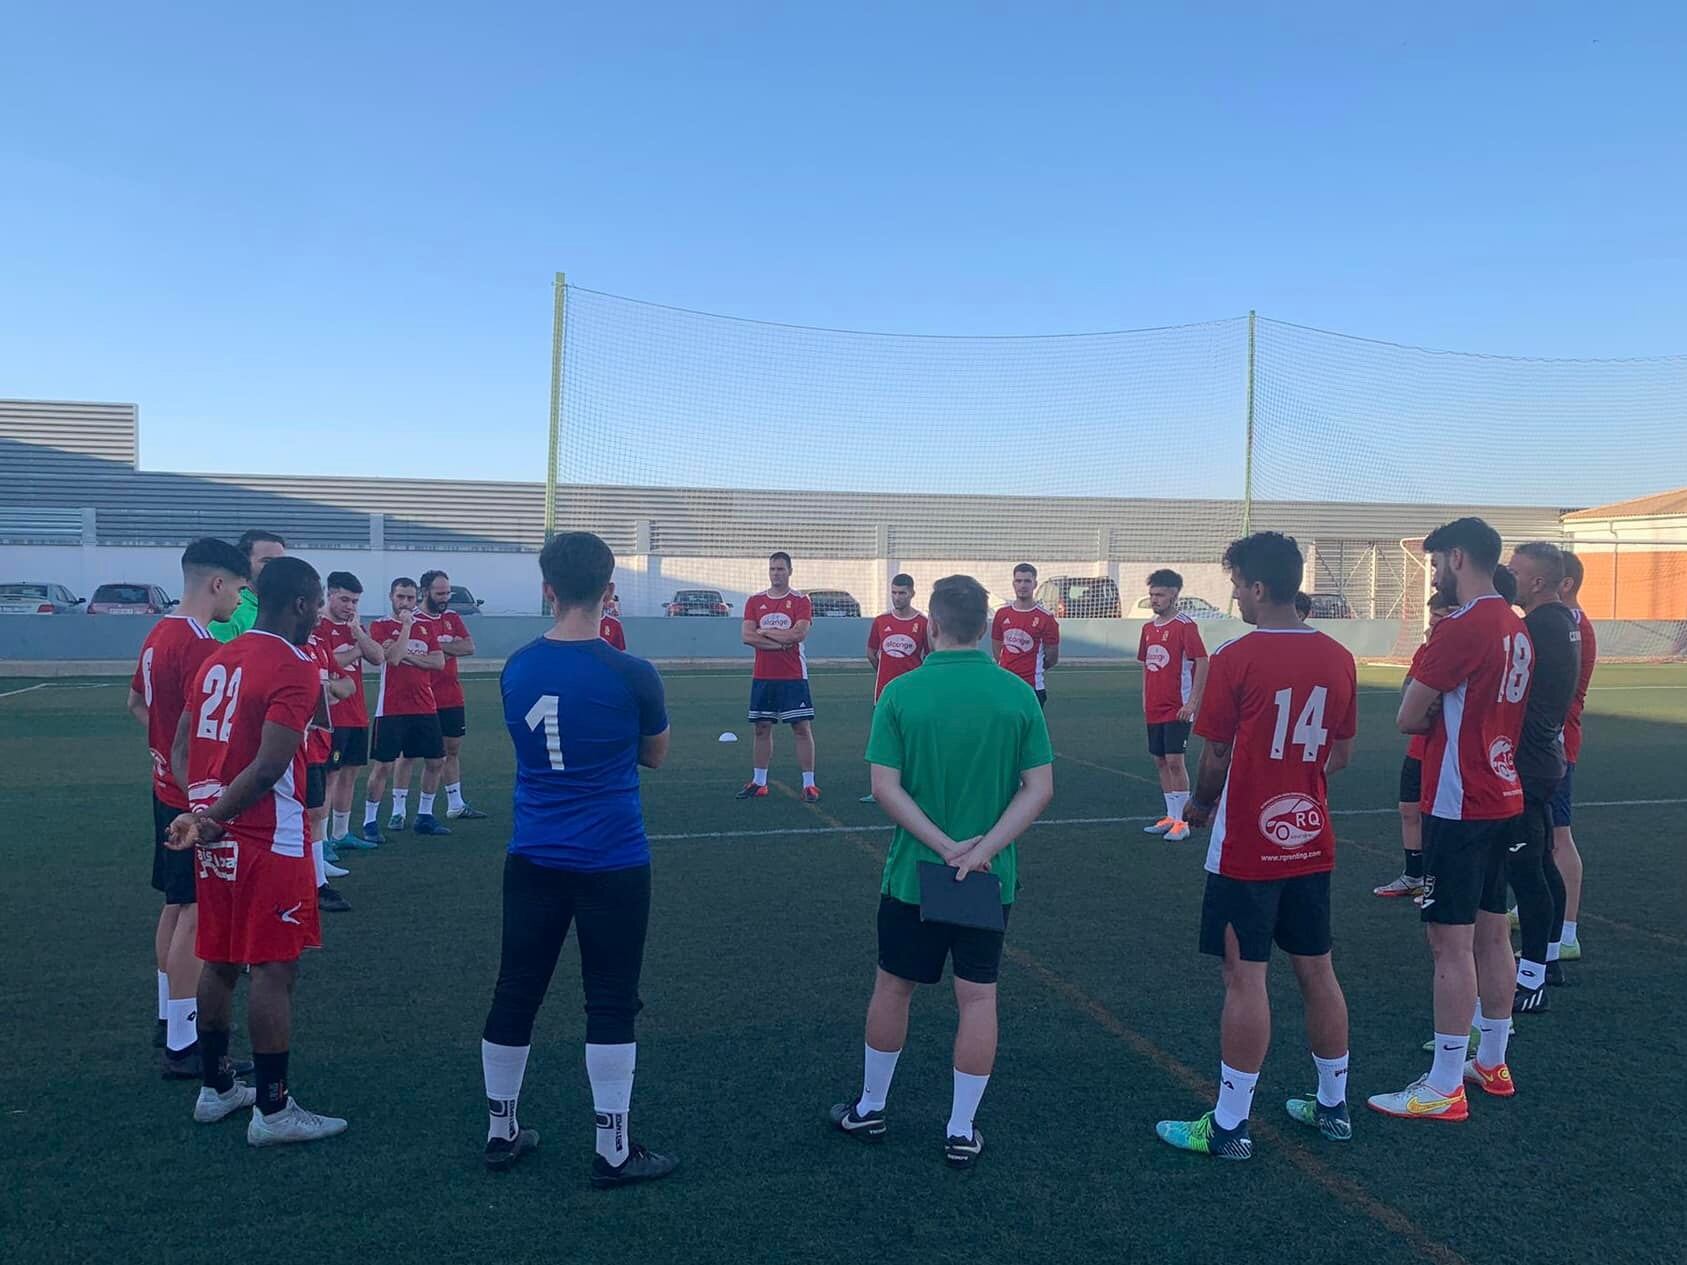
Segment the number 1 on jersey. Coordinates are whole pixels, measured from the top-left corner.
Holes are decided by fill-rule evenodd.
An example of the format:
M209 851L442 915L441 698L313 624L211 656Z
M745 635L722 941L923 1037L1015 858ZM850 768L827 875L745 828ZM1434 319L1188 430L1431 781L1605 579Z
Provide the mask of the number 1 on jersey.
M1327 688L1320 685L1313 688L1295 723L1292 741L1303 746L1303 762L1316 762L1321 749L1329 738L1324 719ZM1274 759L1283 759L1289 735L1289 718L1292 711L1292 689L1285 688L1276 692L1274 698L1277 714L1270 755Z
M565 771L561 742L559 718L559 695L541 695L527 713L525 719L529 728L535 731L543 729L550 766L555 771Z

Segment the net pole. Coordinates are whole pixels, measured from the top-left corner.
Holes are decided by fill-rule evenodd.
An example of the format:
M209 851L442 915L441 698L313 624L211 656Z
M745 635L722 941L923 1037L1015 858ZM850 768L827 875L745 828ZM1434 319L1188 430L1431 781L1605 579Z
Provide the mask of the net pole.
M566 310L566 275L559 271L553 275L553 319L549 419L548 455L544 495L544 538L547 543L555 535L562 412L562 390L564 355L564 334Z
M1256 311L1249 310L1248 322L1246 409L1246 425L1242 533L1244 537L1251 533L1251 516L1253 496L1253 462L1255 419L1256 345L1255 335Z

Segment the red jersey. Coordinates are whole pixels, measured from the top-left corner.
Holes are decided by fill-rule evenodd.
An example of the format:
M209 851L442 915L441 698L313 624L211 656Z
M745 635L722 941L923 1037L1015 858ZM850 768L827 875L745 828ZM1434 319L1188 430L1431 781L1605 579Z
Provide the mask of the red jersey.
M875 704L889 681L922 665L929 649L929 625L926 615L918 612L905 619L889 611L874 620L868 634L867 649L878 654L874 700Z
M336 729L367 728L369 723L367 704L363 688L363 675L364 661L361 651L348 664L340 665L336 653L346 646L358 646L352 623L340 624L325 616L318 624L315 635L325 641L334 655L337 674L353 681L355 689L348 698L332 701L330 716Z
M434 680L440 673L406 664L384 663L381 669L375 716L394 715L425 715L437 712L438 706L434 689ZM412 621L407 649L417 655L430 654L438 649L438 627L433 621L418 617ZM397 618L376 620L370 627L370 637L379 644L385 645L398 635L401 625Z
M1564 729L1564 749L1566 761L1571 764L1577 763L1582 743L1582 716L1586 696L1597 658L1597 645L1593 622L1578 608L1571 609L1580 633L1581 666L1575 692L1566 719Z
M1426 752L1428 739L1426 734L1411 734L1409 738L1406 754L1408 758L1422 761ZM1425 645L1421 644L1414 652L1407 674L1407 679L1415 678L1419 661Z
M1491 594L1475 599L1439 622L1417 658L1412 678L1442 694L1442 709L1432 723L1424 756L1421 811L1446 820L1504 820L1523 812L1523 794L1515 763L1533 667L1533 647L1522 620L1500 596Z
M1017 675L1039 690L1045 688L1044 673L1045 647L1059 645L1059 625L1055 617L1039 604L1025 612L1010 604L999 609L993 618L991 630L992 640L1003 644L997 664Z
M145 639L130 687L142 697L146 705L148 742L153 764L153 793L161 803L185 811L189 805L186 796L171 774L171 751L191 681L204 660L221 646L198 621L186 616L170 616L158 621Z
M298 732L302 738L321 696L320 663L311 653L274 634L255 629L222 646L198 670L189 692L189 706L194 709L189 731L189 798L194 808L211 806L257 756L266 721ZM304 857L308 834L305 805L305 758L302 740L289 766L272 790L224 825L234 844L264 848L286 856ZM201 867L239 867L238 847L225 856L219 848L211 861L201 860Z
M793 628L798 622L813 620L812 603L806 595L790 589L785 595L776 598L765 592L750 597L744 607L744 620L760 630L785 630ZM753 676L757 680L806 680L808 675L806 656L802 643L777 651L756 649Z
M1191 699L1196 661L1208 657L1195 620L1179 612L1164 624L1154 620L1143 625L1137 658L1144 664L1143 701L1147 724L1159 724L1177 721L1180 709Z
M448 654L442 671L433 674L432 684L437 709L465 707L465 697L458 673L458 658ZM448 610L437 615L430 614L425 617L435 626L437 643L442 646L455 641L470 639L470 634L461 616L455 611Z
M327 687L329 680L343 675L333 658L329 641L313 631L306 648L318 666L319 693L326 697ZM332 750L331 730L318 728L313 725L308 729L305 744L305 755L307 766L325 764L329 761Z
M1256 629L1214 651L1195 731L1208 741L1233 743L1231 762L1212 820L1211 840L1205 864L1207 871L1242 880L1267 881L1329 871L1334 865L1335 838L1328 811L1325 768L1331 742L1355 737L1357 724L1356 664L1351 653L1330 637L1312 628Z
M623 626L618 618L609 614L603 614L600 619L600 638L615 648L624 652L627 647Z

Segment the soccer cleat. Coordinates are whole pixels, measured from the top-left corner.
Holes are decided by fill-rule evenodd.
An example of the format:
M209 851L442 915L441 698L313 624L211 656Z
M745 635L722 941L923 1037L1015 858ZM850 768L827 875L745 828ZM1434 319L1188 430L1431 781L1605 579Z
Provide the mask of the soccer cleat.
M674 1172L680 1162L676 1155L653 1152L638 1143L632 1143L626 1160L619 1166L612 1165L600 1155L594 1155L590 1181L595 1189L605 1189L664 1178Z
M1545 966L1544 982L1548 987L1567 987L1572 986L1562 965L1561 959L1547 962Z
M802 789L801 796L802 800L807 803L820 803L821 793L817 786L808 786Z
M955 1169L964 1170L972 1168L981 1156L983 1148L982 1132L974 1125L971 1138L947 1136L945 1146L945 1160L948 1166Z
M318 909L323 912L348 912L352 908L348 900L329 884L325 883L317 888L317 901Z
M1560 961L1580 961L1582 954L1578 939L1563 941L1560 946Z
M194 1105L193 1118L198 1123L218 1123L238 1110L253 1107L256 1101L256 1089L237 1081L228 1090L220 1092L208 1086L202 1086Z
M537 1131L521 1127L515 1139L501 1138L489 1139L485 1146L484 1163L489 1170L496 1172L505 1172L514 1166L523 1156L537 1148L539 1144L539 1135Z
M1512 1015L1545 1012L1551 1007L1545 984L1531 990L1519 984L1516 988L1512 1008Z
M858 802L864 804L877 804L876 797L871 793L869 793L859 798Z
M416 819L414 828L417 835L422 836L447 836L451 834L451 830L443 825L431 814L422 814Z
M394 813L389 818L387 825L388 830L395 833L403 832L406 827L404 814Z
M1332 1107L1323 1105L1317 1098L1315 1093L1310 1093L1303 1097L1289 1099L1285 1104L1287 1114L1295 1121L1318 1129L1324 1138L1334 1141L1352 1140L1352 1124L1345 1101Z
M1186 822L1178 821L1162 836L1165 840L1175 842L1185 841L1190 837L1191 828Z
M1503 1062L1494 1068L1484 1068L1473 1058L1466 1062L1463 1074L1464 1081L1469 1085L1478 1086L1488 1095L1500 1097L1510 1097L1516 1094L1515 1086L1508 1065Z
M1165 835L1176 823L1175 819L1168 816L1162 818L1151 824L1143 827L1143 833L1154 835Z
M164 1079L175 1080L200 1080L202 1076L202 1061L196 1044L187 1049L182 1057L176 1057L167 1049L163 1051L161 1058L161 1074ZM222 1058L220 1070L228 1076L237 1077L251 1074L255 1068L251 1060L236 1060L226 1055Z
M855 1099L835 1104L828 1113L828 1118L838 1131L863 1140L875 1142L882 1140L887 1131L887 1122L883 1110L870 1111L865 1115L857 1114Z
M1507 918L1509 927L1514 933L1520 929L1520 916L1517 907L1512 907L1507 912Z
M339 860L336 840L326 837L323 841L323 853L325 862L331 865Z
M1209 1110L1196 1120L1190 1121L1163 1120L1156 1124L1155 1131L1160 1140L1179 1149L1231 1160L1244 1160L1252 1157L1252 1144L1245 1118L1234 1130L1224 1130L1216 1124L1213 1111Z
M349 833L335 842L338 850L374 850L385 842L376 823L371 822L364 825L358 833Z
M479 820L488 818L488 814L465 803L457 808L448 808L446 815L448 819L457 820Z
M768 787L764 784L759 784L751 780L734 797L739 800L744 800L767 797L769 793Z
M1371 1096L1367 1101L1370 1107L1379 1113L1403 1119L1417 1119L1462 1122L1469 1119L1467 1099L1462 1085L1451 1095L1443 1095L1431 1087L1426 1074L1401 1091Z
M351 872L345 868L325 859L324 868L325 875L330 878L339 877L345 877Z
M1387 883L1373 888L1373 895L1382 898L1398 898L1421 895L1423 888L1422 880L1410 877L1403 873Z
M255 1148L312 1141L336 1135L346 1130L348 1123L345 1119L320 1116L303 1108L289 1095L285 1108L269 1116L254 1107L247 1134L247 1143Z

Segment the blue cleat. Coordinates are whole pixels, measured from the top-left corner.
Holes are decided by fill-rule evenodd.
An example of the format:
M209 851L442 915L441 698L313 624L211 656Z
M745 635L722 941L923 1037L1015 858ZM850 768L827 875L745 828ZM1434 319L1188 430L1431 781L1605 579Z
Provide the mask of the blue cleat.
M416 834L422 836L448 836L453 832L439 822L433 814L422 814L417 817L414 828Z

